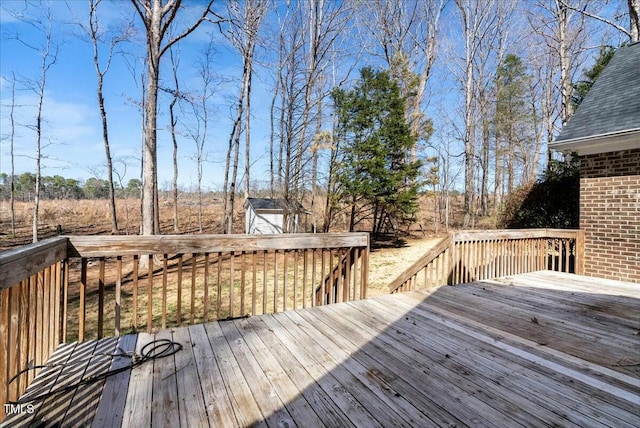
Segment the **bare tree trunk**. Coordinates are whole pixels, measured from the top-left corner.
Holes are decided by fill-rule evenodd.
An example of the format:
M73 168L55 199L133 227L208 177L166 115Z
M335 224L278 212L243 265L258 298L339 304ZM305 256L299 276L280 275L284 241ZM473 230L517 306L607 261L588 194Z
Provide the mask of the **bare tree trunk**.
M234 141L233 169L232 173L230 186L229 193L229 213L228 218L227 233L232 234L234 233L234 219L235 201L236 187L237 175L239 159L240 137L240 133L238 132Z
M128 29L125 29L122 35L112 38L110 45L105 67L101 69L99 58L99 44L101 36L99 33L99 22L97 14L97 8L101 0L90 0L89 5L89 26L88 31L93 47L93 59L94 67L97 79L97 95L102 124L103 143L104 143L107 167L107 171L109 191L109 205L110 209L112 234L118 234L118 228L114 185L113 174L113 164L110 149L107 117L103 92L103 82L105 74L108 72L114 52L115 47L122 41L126 40Z
M311 0L309 3L309 28L308 53L306 79L304 87L304 100L301 123L301 128L299 140L297 147L295 159L294 176L298 177L294 185L294 200L298 200L300 197L299 193L302 186L300 180L302 173L302 161L304 150L306 146L305 142L311 107L311 97L316 81L318 61L318 51L321 38L320 29L322 21L324 0Z
M270 107L270 194L272 198L274 197L276 180L275 159L275 106L279 91L279 85L276 84Z
M46 12L46 19L45 28L43 28L45 40L43 49L39 52L41 57L40 72L40 79L36 86L37 95L38 99L35 132L36 130L36 170L34 200L33 216L32 235L34 243L38 241L39 208L41 185L42 140L42 111L48 72L55 63L57 59L58 49L58 45L52 45L53 27L53 19L49 7Z
M247 80L247 84L245 98L246 111L245 118L245 176L244 199L248 199L250 194L250 158L250 144L251 140L250 135L250 124L251 112L250 114L251 104L250 100L251 94L252 70L251 58L249 61L249 75Z
M475 193L475 179L474 175L475 169L475 145L473 127L474 75L473 63L475 52L474 38L476 35L471 21L473 18L470 4L464 3L460 0L456 0L456 4L461 14L464 26L465 50L464 77L463 89L464 93L464 131L463 135L464 149L464 210L465 214L463 224L465 228L469 226L470 216L472 212Z
M420 134L421 120L421 114L420 113L426 90L426 86L431 74L432 68L436 58L437 44L439 29L439 22L441 14L444 9L446 2L442 0L433 0L429 2L425 1L423 5L425 16L426 33L424 42L420 43L422 52L421 53L425 58L425 65L420 76L417 91L413 99L411 127L412 134L418 139ZM413 146L411 160L412 162L417 159L416 152L417 145Z
M98 79L98 97L102 122L103 134L103 138L107 163L107 172L109 191L109 203L111 214L111 225L113 234L117 234L118 230L117 215L116 211L115 192L113 178L113 165L108 136L108 129L106 111L104 107L104 100L102 90L102 75Z
M286 86L283 80L281 82L282 87L281 94L281 102L279 120L279 137L277 177L277 182L278 194L282 193L287 184L283 184L283 170L288 169L286 165L283 166L285 146L285 128L286 92Z
M164 4L162 0L131 0L144 24L146 38L148 78L145 108L145 148L143 156L143 193L141 231L143 235L159 234L159 213L157 173L157 121L158 87L161 56L173 45L193 32L203 21L208 20L209 15L217 16L210 10L214 0L209 2L196 22L180 34L163 43L166 33L181 7L181 0L170 0Z
M563 2L557 0L558 35L560 64L560 69L561 75L560 79L561 95L561 120L564 127L573 113L573 109L571 101L572 85L570 73L570 60L569 47L567 39L568 25L568 9Z
M490 144L490 139L489 124L487 106L487 100L482 100L481 103L482 129L482 150L481 167L482 171L481 184L481 199L480 203L481 207L481 214L484 216L488 215L489 197L488 187L489 175Z
M630 16L630 38L632 43L640 41L640 0L628 0L628 4Z
M312 223L313 233L317 233L317 224L316 203L318 188L318 165L319 151L321 147L321 141L325 137L321 132L322 122L323 118L322 97L319 98L318 110L316 120L316 127L315 131L314 144L312 148L312 170L311 193L311 203Z
M513 130L513 124L509 124L509 131L507 149L507 165L508 183L507 188L509 193L513 192L514 186L514 162L515 158L514 149L514 140L515 136Z
M202 191L203 163L206 159L205 146L207 142L209 118L209 101L214 95L214 90L212 87L215 78L212 72L214 54L215 52L213 38L211 38L202 55L202 59L199 63L198 70L201 79L200 84L202 91L201 96L198 97L198 102L192 104L194 116L197 122L195 129L190 129L187 131L196 144L197 179L198 185L198 224L199 232L203 232L203 207L202 203L203 199Z
M428 138L423 129L424 117L422 106L425 97L427 85L436 56L440 16L446 4L444 0L427 0L404 2L393 0L376 0L363 3L370 13L365 13L363 23L382 51L377 55L383 58L392 72L402 83L402 94L405 98L405 116L416 142L407 153L407 161L414 162L418 157L418 141Z
M141 107L141 121L144 125L146 121L146 82L144 73L141 73L141 84L142 88ZM144 183L144 176L145 164L144 160L145 158L144 154L146 145L145 144L145 129L143 124L142 131L141 140L140 174L140 184ZM139 198L140 204L139 209L140 221L138 234L142 234L143 228L142 223L144 207L145 206L143 189L141 187L139 194ZM143 266L146 262L146 258L142 258Z
M501 206L502 201L500 189L501 189L502 175L502 159L501 136L499 130L496 130L495 137L494 160L494 206L496 210Z
M568 0L559 0L563 6L569 9L580 13L586 16L597 20L613 27L630 38L630 42L633 43L640 41L639 37L640 21L640 0L627 0L630 21L628 30L611 20L587 11L585 7L576 7L569 4ZM593 2L597 4L600 2Z
M277 170L282 174L279 179L281 193L286 201L299 202L303 199L308 181L313 174L313 147L314 141L310 136L313 123L313 115L316 107L329 92L323 85L322 79L331 60L331 53L335 48L336 40L346 34L345 28L354 9L354 3L319 0L287 3L286 14L280 21L280 32L278 40L279 64L277 82L280 98L280 113L278 127L280 142Z
M475 191L474 163L475 159L475 145L472 118L473 113L472 106L474 94L473 87L473 71L472 54L470 50L469 38L474 36L470 32L470 27L466 26L465 34L467 39L466 58L466 75L465 94L464 121L465 125L464 136L464 163L465 167L464 180L464 206L465 214L463 227L468 227L469 223Z
M540 155L542 148L543 138L542 140L541 117L538 105L536 101L537 95L533 87L531 89L531 104L534 133L534 144L533 157L531 162L529 165L525 178L525 182L529 183L535 180L540 159Z
M235 136L240 126L240 116L237 115L232 128L232 131L229 138L226 156L223 190L223 219L222 224L224 232L228 234L228 226L231 220L230 220L228 215L229 211L229 194L230 196L229 188L229 184L231 165L231 156L233 151Z
M228 10L234 24L227 36L242 56L243 64L243 69L234 124L230 138L230 143L227 158L225 185L225 226L227 233L233 233L233 220L238 167L241 131L244 119L245 146L244 191L244 199L248 198L250 190L251 144L250 126L251 102L250 102L253 71L253 61L259 28L267 9L267 3L262 0L248 0L243 6L238 3L228 3ZM233 160L230 158L233 149ZM231 177L228 176L231 169ZM243 11L238 9L244 7Z
M142 235L157 235L159 227L156 223L156 198L157 178L157 155L156 151L157 143L157 110L160 52L160 45L162 41L159 32L162 17L161 2L154 0L152 4L150 0L146 2L147 15L141 15L148 29L147 34L147 81L145 111L145 135L143 159L142 219L141 218Z
M239 153L240 138L243 113L245 104L244 99L244 86L247 78L246 67L243 73L243 80L241 94L239 99L236 118L229 141L229 145L227 153L227 164L225 168L226 173L225 182L225 227L226 233L233 234L233 217L234 209Z
M180 96L179 82L177 73L178 65L174 58L173 50L170 50L170 57L174 81L174 91L172 100L169 106L170 118L170 130L173 146L173 184L173 228L175 233L179 232L178 201L178 149L178 145L175 128L177 124L174 108Z
M12 237L15 237L15 159L14 152L15 130L16 121L15 120L14 111L16 106L15 101L15 86L16 82L15 73L12 72L11 100L10 111L10 125L11 129L10 134L10 159L11 165L10 188L10 206L11 228L11 233Z

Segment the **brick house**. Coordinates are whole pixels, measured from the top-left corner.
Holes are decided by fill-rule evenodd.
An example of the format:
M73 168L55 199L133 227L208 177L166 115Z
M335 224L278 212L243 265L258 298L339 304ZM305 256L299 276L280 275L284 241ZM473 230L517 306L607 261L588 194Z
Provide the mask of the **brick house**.
M565 153L577 153L580 161L580 229L585 231L585 275L640 283L640 42L626 47L619 48L582 103L550 148Z

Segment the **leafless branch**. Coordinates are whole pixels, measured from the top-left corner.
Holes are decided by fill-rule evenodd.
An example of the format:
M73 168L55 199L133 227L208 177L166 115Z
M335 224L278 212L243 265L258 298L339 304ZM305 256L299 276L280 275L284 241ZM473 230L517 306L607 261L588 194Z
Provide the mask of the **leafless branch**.
M563 0L558 0L563 6L570 10L581 13L583 15L595 19L608 25L613 27L624 34L631 38L633 34L629 30L621 26L610 20L595 14L591 13L586 10L586 3L584 8L577 8L571 5Z

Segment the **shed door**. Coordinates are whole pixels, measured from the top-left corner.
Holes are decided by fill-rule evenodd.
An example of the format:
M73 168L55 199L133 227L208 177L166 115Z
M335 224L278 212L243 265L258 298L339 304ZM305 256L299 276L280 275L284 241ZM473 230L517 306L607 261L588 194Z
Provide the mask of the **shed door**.
M279 234L283 233L283 215L278 213L263 213L259 211L255 213L256 217L253 223L253 229L252 233L259 234Z

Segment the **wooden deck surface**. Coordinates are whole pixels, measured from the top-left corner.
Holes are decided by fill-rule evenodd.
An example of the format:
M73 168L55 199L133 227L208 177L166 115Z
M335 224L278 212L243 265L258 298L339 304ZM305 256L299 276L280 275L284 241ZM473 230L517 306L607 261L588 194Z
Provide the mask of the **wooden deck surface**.
M60 346L50 361L57 365L43 370L26 393L35 395L130 363L130 358L111 355L140 349L154 339L169 338L185 346L173 356L151 361L96 383L88 384L34 403L33 412L10 415L4 422L5 426L29 425L162 427L221 426L315 427L468 426L507 427L525 426L640 427L640 285L548 272L539 272L500 279L442 288L428 292L409 292L366 300L162 331Z

